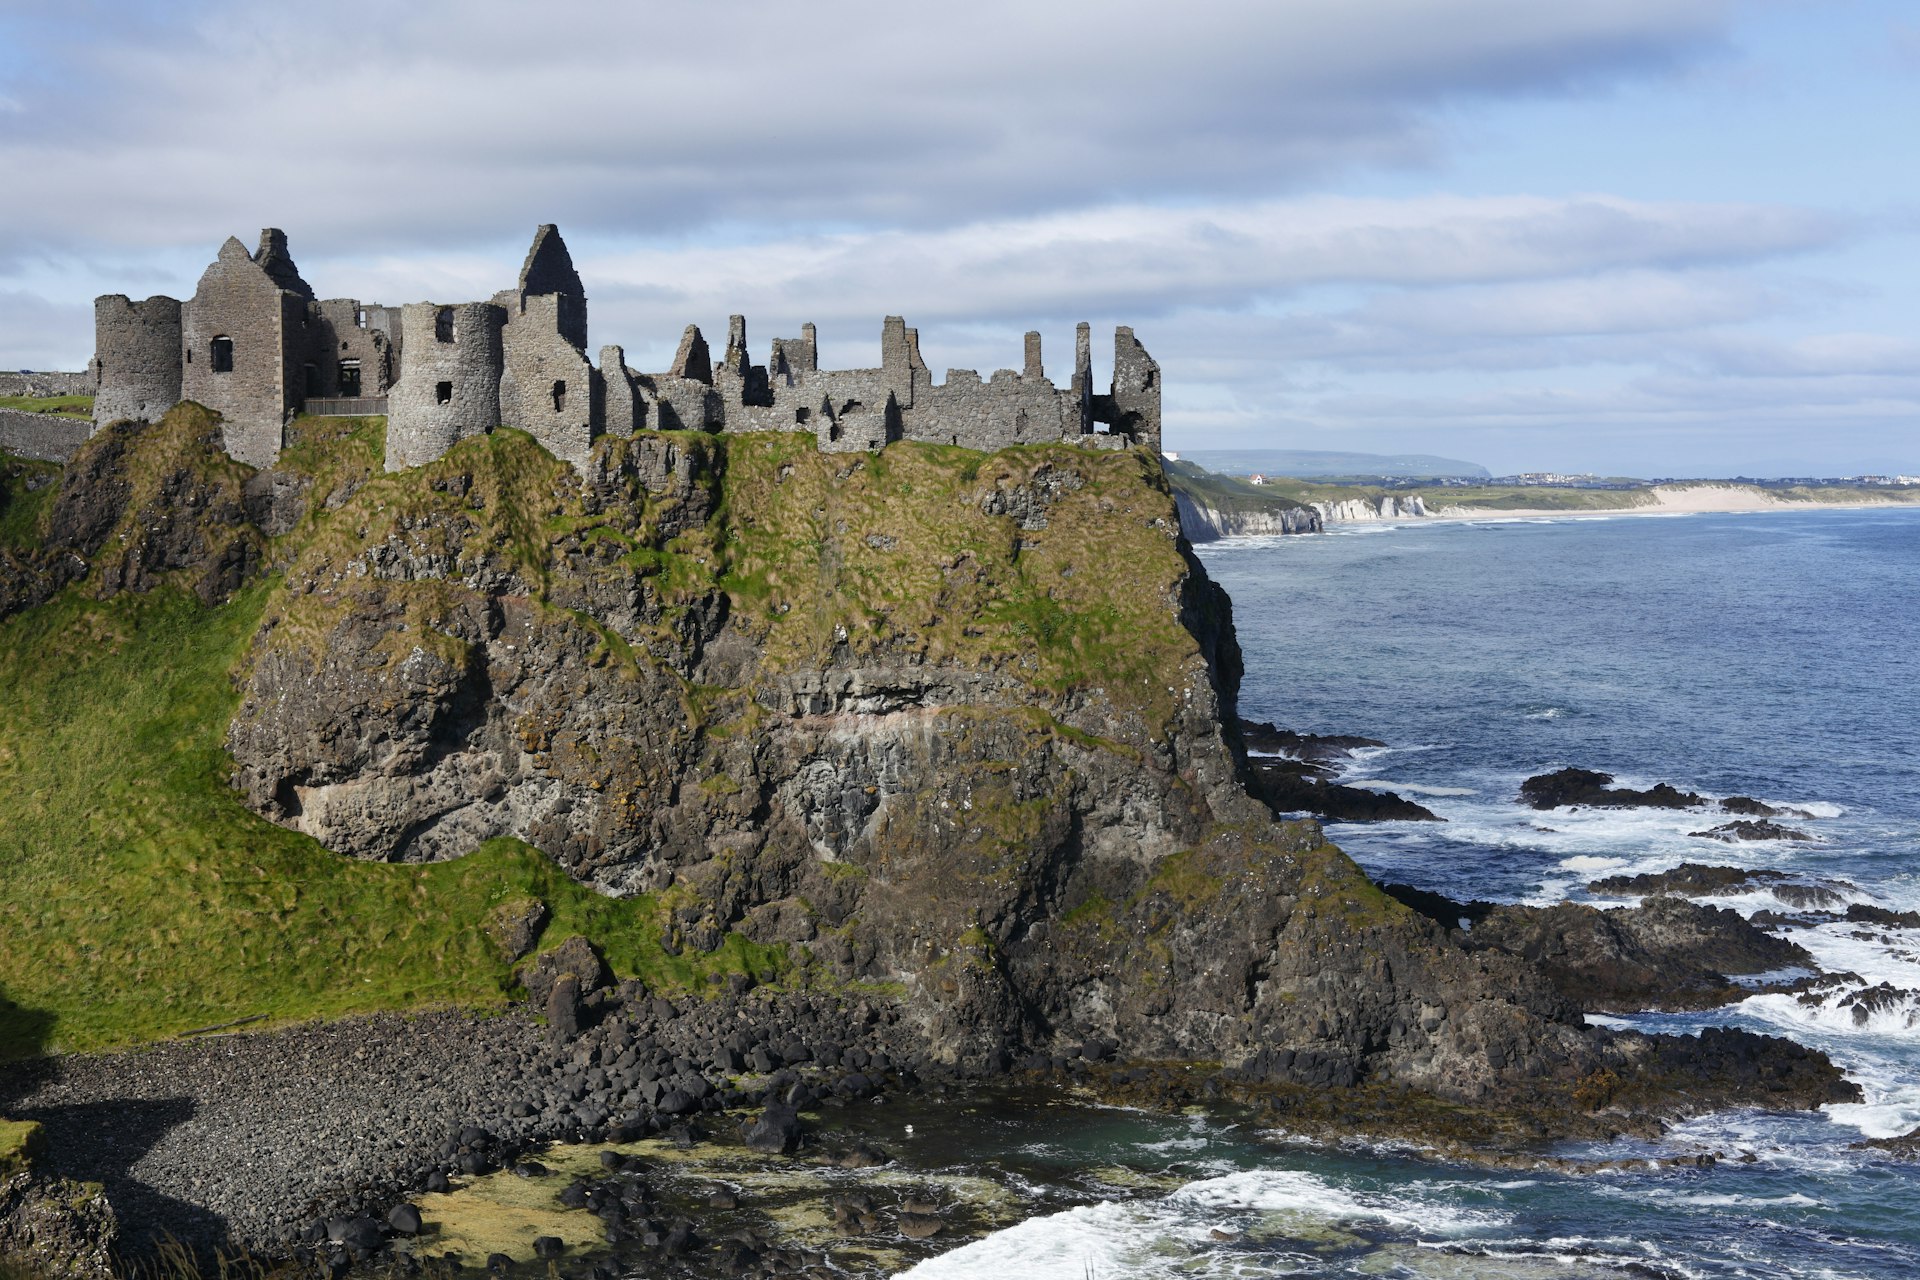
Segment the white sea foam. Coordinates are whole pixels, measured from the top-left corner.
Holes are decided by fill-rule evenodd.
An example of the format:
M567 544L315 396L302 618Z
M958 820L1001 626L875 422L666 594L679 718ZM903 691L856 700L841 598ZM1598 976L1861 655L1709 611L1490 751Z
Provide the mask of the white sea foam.
M1625 858L1594 855L1576 855L1560 861L1559 866L1566 870L1580 874L1593 875L1617 870L1630 865L1630 860Z
M1207 1264L1220 1250L1212 1231L1223 1226L1238 1232L1258 1222L1298 1217L1302 1224L1337 1223L1382 1228L1419 1239L1456 1238L1506 1225L1507 1216L1452 1204L1416 1184L1387 1193L1344 1189L1310 1173L1287 1170L1242 1170L1188 1184L1156 1200L1100 1203L1028 1220L921 1263L901 1275L903 1280L992 1280L1016 1274L1024 1280L1084 1280L1087 1274L1131 1280L1173 1280L1177 1277L1238 1274L1233 1270L1214 1270Z
M1310 1173L1286 1170L1248 1170L1194 1183L1170 1193L1166 1203L1218 1213L1222 1211L1285 1211L1320 1220L1343 1222L1371 1220L1424 1233L1460 1234L1505 1222L1505 1217L1404 1193L1418 1191L1418 1185L1400 1188L1401 1196L1359 1192L1337 1187Z
M1392 791L1408 794L1441 797L1463 797L1479 794L1474 788L1444 786L1402 782L1385 779L1373 778L1357 779L1341 779L1348 785L1369 790Z
M1566 709L1555 706L1525 713L1523 718L1530 720L1553 720L1568 714Z

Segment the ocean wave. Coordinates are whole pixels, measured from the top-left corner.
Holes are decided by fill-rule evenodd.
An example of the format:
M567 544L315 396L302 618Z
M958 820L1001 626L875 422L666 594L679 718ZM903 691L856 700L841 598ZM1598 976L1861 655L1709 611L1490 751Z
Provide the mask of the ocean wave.
M1234 1274L1247 1259L1243 1249L1228 1257L1215 1233L1223 1228L1237 1237L1256 1225L1279 1253L1286 1245L1290 1226L1305 1236L1328 1224L1382 1228L1420 1240L1458 1237L1508 1225L1507 1215L1452 1203L1414 1183L1391 1192L1346 1189L1305 1171L1241 1170L1191 1183L1155 1200L1100 1202L1030 1219L920 1263L902 1274L901 1280L995 1280L1015 1274L1026 1280L1084 1280L1090 1272L1107 1280L1154 1280Z

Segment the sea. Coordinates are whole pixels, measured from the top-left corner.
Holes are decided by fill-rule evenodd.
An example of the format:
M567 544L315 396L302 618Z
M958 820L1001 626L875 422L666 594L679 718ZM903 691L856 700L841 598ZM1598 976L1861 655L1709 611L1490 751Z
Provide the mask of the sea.
M1920 911L1920 511L1856 510L1387 523L1342 526L1322 535L1229 539L1198 548L1208 572L1230 592L1246 666L1241 714L1304 732L1365 735L1388 744L1361 752L1344 780L1417 798L1446 822L1331 826L1331 836L1373 875L1464 898L1624 905L1586 888L1598 876L1667 869L1686 861L1778 869L1827 884L1843 901ZM1712 1152L1728 1157L1707 1168L1636 1167L1593 1175L1474 1170L1391 1145L1317 1145L1215 1112L1169 1117L1121 1111L975 1108L955 1140L972 1172L1023 1186L1041 1212L904 1270L914 1280L1120 1280L1204 1277L1574 1278L1920 1278L1920 1167L1855 1144L1920 1129L1920 930L1842 923L1789 929L1826 972L1853 975L1813 998L1761 993L1704 1014L1624 1016L1609 1023L1684 1034L1731 1024L1824 1049L1863 1087L1866 1100L1809 1113L1721 1112L1679 1126L1658 1142L1568 1145L1559 1154L1617 1160ZM1788 821L1816 839L1731 844L1700 838L1701 814L1642 810L1532 811L1516 801L1524 777L1568 765L1607 771L1629 786L1666 782L1708 795L1750 795L1813 815ZM1784 905L1761 890L1706 900L1747 913ZM1846 997L1885 985L1867 1008Z

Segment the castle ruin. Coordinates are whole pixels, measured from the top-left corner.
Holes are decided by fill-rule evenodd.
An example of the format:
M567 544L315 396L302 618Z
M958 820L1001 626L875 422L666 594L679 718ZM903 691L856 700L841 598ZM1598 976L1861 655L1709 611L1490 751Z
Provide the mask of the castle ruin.
M432 461L462 440L504 425L524 429L558 457L581 466L599 437L645 430L809 431L825 451L873 450L902 439L986 449L1049 441L1161 449L1160 368L1127 327L1116 328L1112 382L1103 394L1092 389L1090 326L1078 325L1074 372L1065 388L1045 376L1038 332L1026 334L1023 368L991 375L956 368L937 384L920 356L917 330L886 317L878 368L825 371L818 366L815 328L773 341L765 365L749 361L744 317L732 316L725 348L717 362L698 326L688 326L669 370L644 374L628 367L621 346L604 346L589 360L586 293L557 228L539 227L516 285L487 301L390 307L348 299L320 300L298 272L281 230L265 229L255 252L229 237L187 301L107 295L96 300L95 427L122 420L152 421L184 398L221 413L226 451L256 468L274 464L289 424L300 413L387 416L386 468L395 471Z

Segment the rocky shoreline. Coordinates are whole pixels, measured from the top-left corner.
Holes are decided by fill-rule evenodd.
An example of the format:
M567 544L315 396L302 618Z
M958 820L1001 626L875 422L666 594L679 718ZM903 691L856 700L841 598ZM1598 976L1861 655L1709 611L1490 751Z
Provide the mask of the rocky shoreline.
M520 1008L489 1015L448 1011L372 1017L177 1041L125 1053L47 1058L0 1068L0 1110L42 1125L47 1147L35 1168L48 1175L101 1184L118 1217L121 1251L137 1258L171 1235L198 1249L239 1247L273 1255L304 1245L326 1250L325 1225L363 1217L380 1224L413 1194L446 1189L448 1179L511 1166L521 1154L545 1142L624 1140L664 1133L728 1108L793 1109L864 1101L914 1078L888 1021L870 1004L755 992L706 1001L667 1001L630 985L605 991L599 1023L566 1037Z

